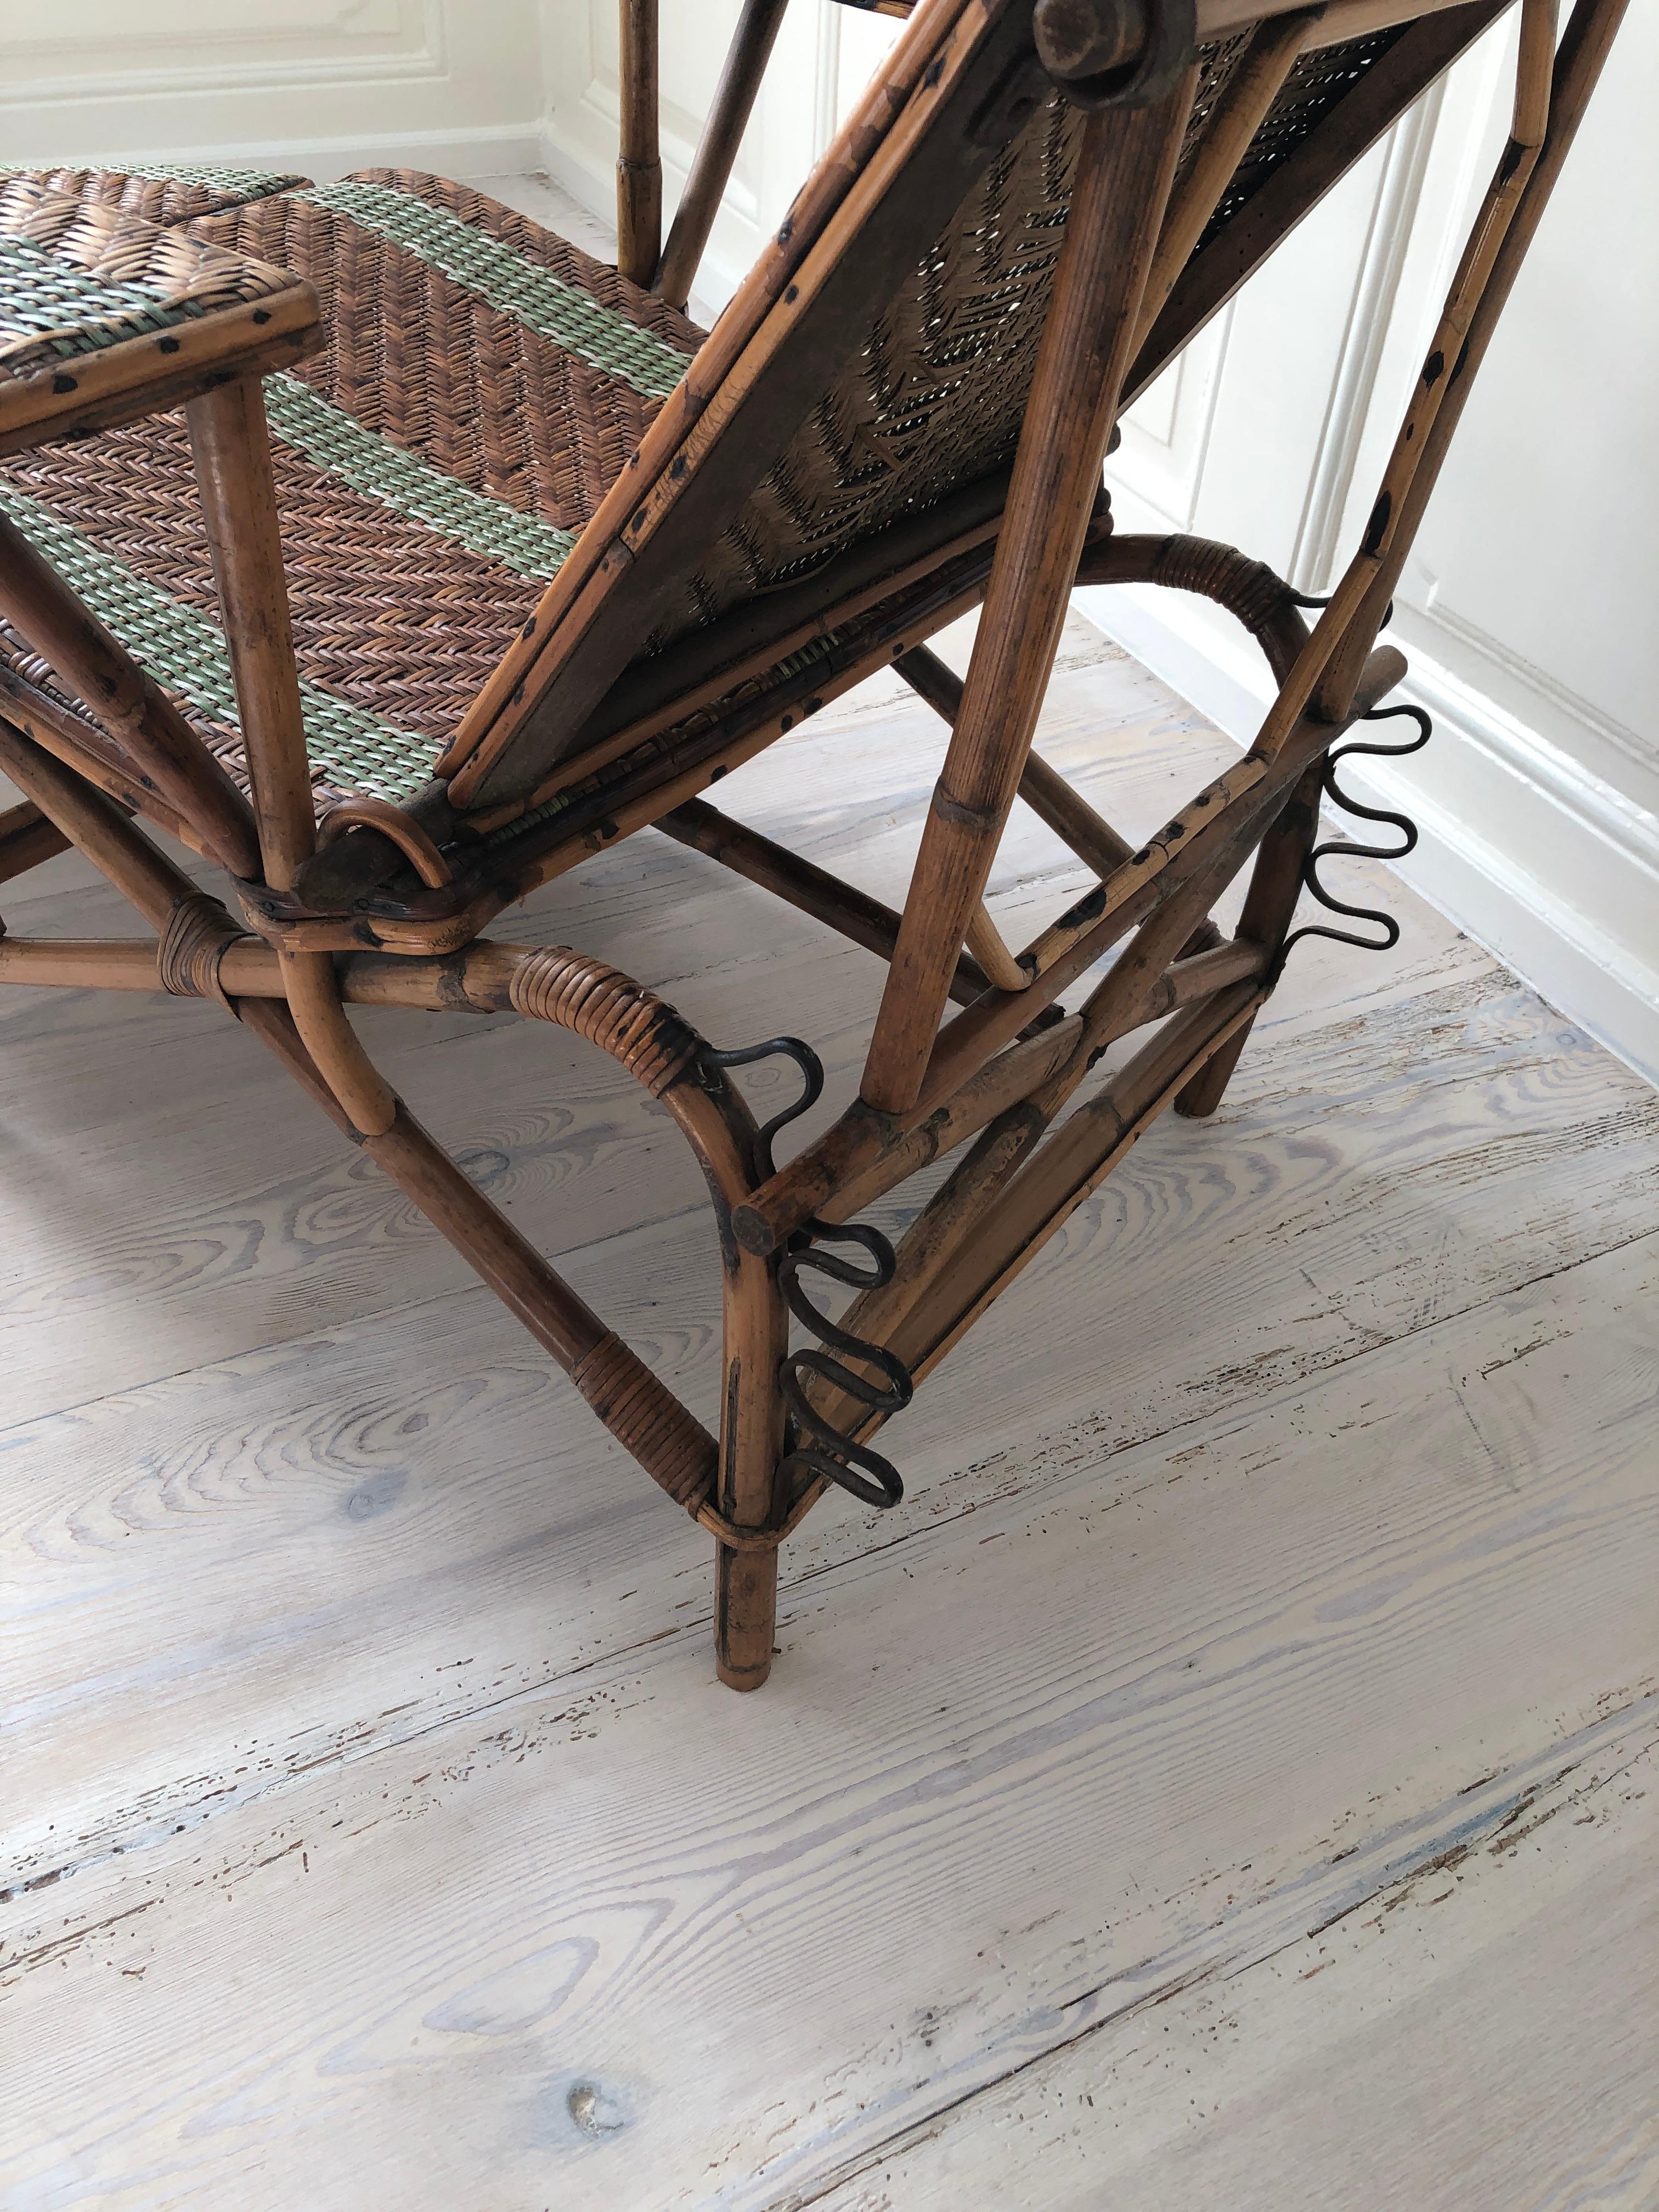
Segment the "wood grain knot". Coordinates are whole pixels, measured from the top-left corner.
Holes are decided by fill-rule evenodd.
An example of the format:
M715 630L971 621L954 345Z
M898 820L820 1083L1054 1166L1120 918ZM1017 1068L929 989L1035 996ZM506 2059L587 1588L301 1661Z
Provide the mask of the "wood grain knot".
M659 1097L685 1070L700 1042L696 1035L672 1007L617 969L565 948L548 947L533 951L514 969L509 983L509 1004L523 1015L562 1025L610 1053L655 1097Z

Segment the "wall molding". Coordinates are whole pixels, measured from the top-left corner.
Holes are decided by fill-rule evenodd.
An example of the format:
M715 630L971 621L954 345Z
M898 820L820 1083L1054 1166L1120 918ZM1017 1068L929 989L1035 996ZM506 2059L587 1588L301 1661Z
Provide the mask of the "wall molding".
M1659 817L1589 770L1580 760L1427 654L1415 650L1400 696L1425 707L1435 720L1435 740L1423 755L1392 769L1353 763L1345 773L1352 788L1410 812L1422 833L1419 850L1400 872L1413 887L1638 1074L1659 1087ZM1251 742L1273 690L1263 659L1248 636L1206 603L1149 586L1089 587L1075 595L1080 610L1242 745Z

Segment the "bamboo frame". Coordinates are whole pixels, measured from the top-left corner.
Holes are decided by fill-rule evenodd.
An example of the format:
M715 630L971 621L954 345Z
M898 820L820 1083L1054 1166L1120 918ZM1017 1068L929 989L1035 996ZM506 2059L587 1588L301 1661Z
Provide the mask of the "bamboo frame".
M27 796L0 819L0 882L73 847L122 891L154 933L149 940L0 939L0 983L215 998L414 1200L556 1361L627 1450L716 1540L716 1666L734 1687L757 1687L772 1663L779 1548L830 1479L785 1430L791 1265L808 1239L954 1154L952 1168L900 1241L890 1278L863 1289L839 1324L872 1358L814 1375L802 1401L850 1439L868 1440L888 1414L848 1391L885 1355L928 1374L1162 1112L1212 1113L1276 975L1316 826L1322 767L1332 745L1404 672L1376 627L1484 349L1617 28L1623 0L1580 0L1558 54L1553 0L1525 0L1513 129L1386 472L1372 526L1328 609L1310 631L1279 580L1227 547L1112 535L1097 487L1117 407L1322 191L1497 8L1465 0L1407 29L1219 238L1200 248L1211 211L1303 45L1328 36L1333 11L1271 9L1172 190L1194 73L1154 107L1092 115L1012 477L979 484L639 670L603 672L631 605L617 578L672 562L676 543L732 495L725 455L821 359L848 264L877 242L930 134L1030 90L1012 0L942 0L913 25L828 170L817 175L488 689L434 790L411 811L354 799L316 830L260 385L234 356L189 388L188 420L251 769L251 805L152 683L43 562L0 525L0 604L92 719L11 677L0 678L0 766ZM711 1436L459 1170L391 1090L350 1025L350 1006L514 1012L560 1025L612 1055L669 1113L708 1178L723 1289L725 1373L720 1436ZM858 1100L781 1170L717 1053L650 991L579 951L487 940L482 927L531 887L650 823L889 963ZM1075 581L1147 581L1206 592L1248 624L1279 687L1255 745L1144 845L1133 848L1030 748L1069 591ZM706 804L700 791L877 669L892 665L951 728L906 902L898 912ZM712 129L665 254L657 254L654 0L624 0L623 263L671 297L700 250L781 13L780 0L749 0ZM1092 888L1016 953L984 910L984 884L1017 796L1093 872ZM556 696L580 741L517 800L492 798L489 775ZM245 928L153 843L134 816L189 841L236 876ZM958 680L925 640L983 601L969 674ZM1222 939L1210 910L1255 855L1238 932ZM1108 1047L1151 1027L1125 1066L1080 1096ZM569 800L551 824L514 829L520 810L556 795ZM1057 1001L1116 948L1071 1012Z
M659 139L659 0L619 0L620 147L617 166L617 220L619 272L641 288L652 283L661 244L662 174Z
M651 276L651 289L677 308L685 307L784 15L787 0L744 0L722 74L666 243Z

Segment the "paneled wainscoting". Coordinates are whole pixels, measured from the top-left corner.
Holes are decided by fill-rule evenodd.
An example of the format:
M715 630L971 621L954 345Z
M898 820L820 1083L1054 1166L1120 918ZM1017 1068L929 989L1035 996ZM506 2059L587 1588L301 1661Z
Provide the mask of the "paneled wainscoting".
M708 1541L661 1499L451 1252L210 1006L11 991L0 1005L6 1881L0 2195L9 2211L236 2212L954 2212L1650 2205L1659 2201L1659 1928L1651 1880L1659 1838L1659 1098L1394 881L1375 875L1405 929L1392 958L1304 947L1212 1125L1165 1119L889 1432L909 1494L885 1517L832 1503L789 1549L775 1677L748 1699L714 1681ZM609 1060L541 1024L384 1013L363 1021L397 1085L597 1304L712 1417L717 1303L707 1215L684 1148ZM881 979L875 962L650 832L540 894L519 933L590 946L666 992L719 1041L807 1029L844 1100ZM896 899L941 748L939 726L895 685L870 686L725 786L729 809ZM1235 754L1191 709L1078 620L1044 715L1042 749L1127 829L1141 831ZM1004 848L990 902L1015 943L1080 879L1030 817ZM66 860L8 919L32 933L100 926Z

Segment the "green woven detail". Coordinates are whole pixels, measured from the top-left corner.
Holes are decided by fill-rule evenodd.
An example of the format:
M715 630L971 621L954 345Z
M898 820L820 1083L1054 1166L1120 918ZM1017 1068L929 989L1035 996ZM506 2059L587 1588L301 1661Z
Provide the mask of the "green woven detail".
M201 305L189 301L170 301L145 286L91 276L18 236L0 236L0 345L8 336L46 343L60 356L88 353L192 319L204 312Z
M347 216L363 228L380 233L525 326L647 397L664 398L676 387L692 356L599 302L586 290L561 280L490 234L421 199L384 185L345 179L295 195Z
M174 181L210 191L237 194L243 204L282 193L307 181L298 173L273 173L253 169L165 164L137 166L119 165L113 173L155 181Z
M252 169L168 164L133 165L118 162L106 165L80 163L0 165L0 181L19 175L46 176L58 170L134 178L148 181L175 182L234 196L243 204L276 195L308 181L298 173L276 173Z
M4 513L157 681L222 726L240 728L232 667L223 634L204 617L143 579L45 507L0 478L0 513ZM401 802L429 782L434 748L427 738L390 725L302 678L301 687L311 764L337 787Z
M487 847L495 847L520 838L529 831L567 811L574 803L577 793L567 791L487 833L483 841Z
M329 404L298 378L279 373L265 380L266 410L272 432L318 467L410 520L416 520L468 550L495 561L526 579L545 583L556 574L575 542L575 535L470 488Z

